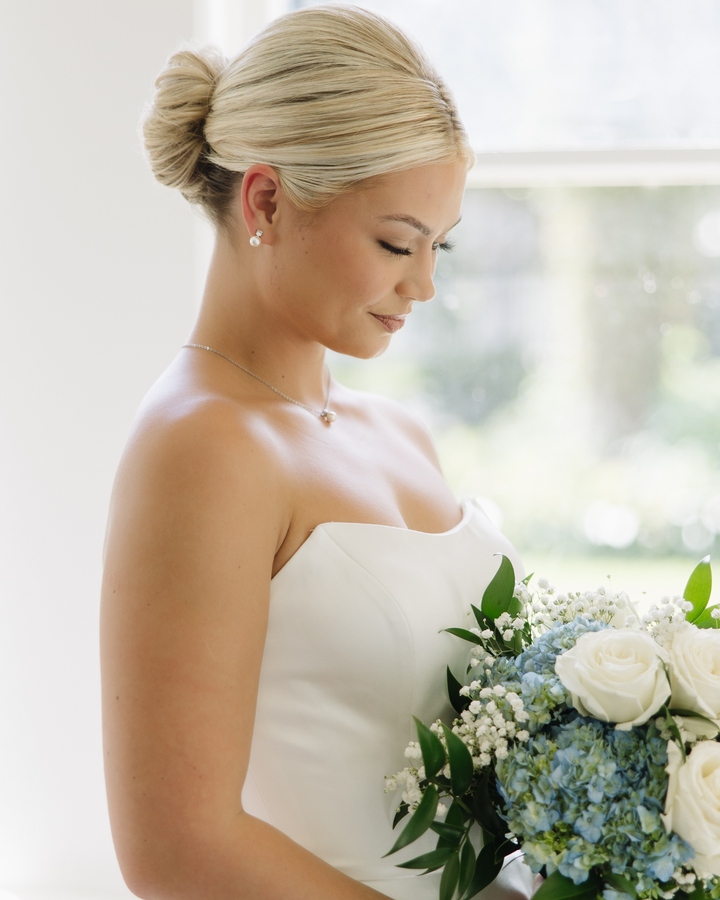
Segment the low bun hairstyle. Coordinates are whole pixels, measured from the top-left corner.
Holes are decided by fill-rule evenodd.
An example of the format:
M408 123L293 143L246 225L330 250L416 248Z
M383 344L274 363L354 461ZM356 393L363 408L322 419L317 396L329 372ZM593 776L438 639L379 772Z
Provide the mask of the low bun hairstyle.
M178 188L189 201L200 204L217 227L227 226L229 206L245 171L253 164L264 163L275 168L287 196L298 209L309 211L324 208L333 198L369 178L433 163L460 161L471 167L474 157L451 95L420 49L392 24L369 11L348 7L310 7L278 18L262 31L229 63L215 48L184 48L173 55L157 79L155 95L143 119L144 146L153 171L160 183Z

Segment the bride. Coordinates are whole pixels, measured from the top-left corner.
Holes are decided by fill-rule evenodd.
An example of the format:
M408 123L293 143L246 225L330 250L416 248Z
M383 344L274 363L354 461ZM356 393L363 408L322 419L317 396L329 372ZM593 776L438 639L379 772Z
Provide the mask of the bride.
M349 390L333 380L324 362L325 348L365 359L382 354L407 317L432 298L435 262L457 222L471 151L451 96L422 54L399 30L379 17L352 6L297 11L274 22L229 63L210 49L179 51L161 73L143 125L147 154L157 178L203 208L218 233L200 313L189 341L144 400L117 476L109 518L102 607L103 702L106 776L114 840L122 872L131 890L147 900L371 900L436 900L440 873L419 877L395 864L425 850L419 844L386 860L396 796L383 794L383 777L401 768L414 714L426 720L451 714L443 695L444 667L460 643L440 631L460 622L498 567L494 553L515 553L472 501L459 506L443 479L428 433L406 410L389 400ZM518 898L530 894L530 872L516 859L487 891L487 897Z

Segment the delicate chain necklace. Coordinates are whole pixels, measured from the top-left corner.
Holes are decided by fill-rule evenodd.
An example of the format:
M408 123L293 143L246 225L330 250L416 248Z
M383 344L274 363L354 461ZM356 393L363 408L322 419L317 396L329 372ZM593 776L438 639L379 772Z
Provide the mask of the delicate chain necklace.
M194 343L189 343L182 346L188 348L201 349L215 354L223 358L252 377L259 381L286 400L308 411L321 419L328 425L337 419L337 414L329 408L330 385L331 379L328 371L328 388L325 408L320 411L316 410L285 394L251 371L239 363L217 350L211 347Z

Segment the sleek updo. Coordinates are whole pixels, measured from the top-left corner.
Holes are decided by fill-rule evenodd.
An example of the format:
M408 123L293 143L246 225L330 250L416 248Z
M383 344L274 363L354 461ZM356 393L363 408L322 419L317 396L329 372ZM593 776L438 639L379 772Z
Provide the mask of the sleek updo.
M156 92L143 120L145 147L154 174L161 183L178 188L189 201L200 204L216 226L227 226L229 205L245 171L253 164L264 163L276 169L286 195L297 208L308 211L320 209L340 194L368 178L433 163L462 161L469 167L475 160L451 94L420 49L390 22L368 11L351 7L311 7L280 17L263 30L229 63L215 48L183 49L171 56L156 82Z

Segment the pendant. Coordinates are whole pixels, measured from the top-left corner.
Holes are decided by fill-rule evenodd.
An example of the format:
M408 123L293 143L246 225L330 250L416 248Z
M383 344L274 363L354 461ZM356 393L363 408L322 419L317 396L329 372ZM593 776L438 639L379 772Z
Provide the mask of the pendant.
M337 417L336 413L326 408L321 412L320 416L328 425L335 421Z

